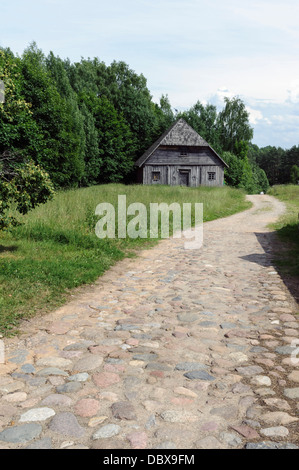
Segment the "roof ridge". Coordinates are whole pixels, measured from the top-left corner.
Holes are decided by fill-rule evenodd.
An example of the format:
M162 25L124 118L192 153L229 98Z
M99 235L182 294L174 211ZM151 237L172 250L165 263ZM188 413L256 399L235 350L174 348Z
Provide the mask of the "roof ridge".
M193 129L192 126L187 123L184 118L181 117L175 121L143 154L135 163L135 166L141 167L152 154L160 144L165 145L197 146L208 147L212 150L221 161L227 166L227 165L222 159L208 143L200 136L198 132ZM171 132L178 126L180 126L181 123L183 127L188 130L187 135L183 132L176 134Z

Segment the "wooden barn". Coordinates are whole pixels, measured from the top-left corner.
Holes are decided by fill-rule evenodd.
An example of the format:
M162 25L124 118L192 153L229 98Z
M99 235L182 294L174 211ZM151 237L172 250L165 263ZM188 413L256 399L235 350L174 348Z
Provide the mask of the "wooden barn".
M228 166L212 148L184 119L180 118L166 131L161 136L135 163L137 170L138 183L149 184L180 185L195 187L202 185L205 186L222 186L224 183L224 168Z

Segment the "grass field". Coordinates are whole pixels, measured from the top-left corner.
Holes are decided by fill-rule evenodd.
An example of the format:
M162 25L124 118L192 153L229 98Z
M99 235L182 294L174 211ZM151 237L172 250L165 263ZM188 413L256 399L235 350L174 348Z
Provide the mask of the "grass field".
M285 250L283 259L278 259L277 262L283 270L293 275L299 276L299 220L298 216L299 212L299 185L278 185L272 187L267 193L274 196L286 204L287 212L280 218L278 222L273 225L281 239L288 244L289 248L286 252Z
M148 208L151 202L164 202L168 204L173 202L186 203L203 202L204 221L223 217L248 208L251 204L245 201L245 194L238 190L226 187L218 188L191 188L160 186L126 186L118 184L111 184L58 192L52 200L22 217L23 224L9 232L0 232L0 334L10 335L16 332L21 319L28 318L38 312L43 313L57 307L67 300L71 289L94 281L116 262L126 256L133 256L140 247L150 246L158 240L146 239L99 239L95 234L95 226L99 217L95 216L95 207L102 202L108 202L116 206L119 195L126 195L127 206L133 202L141 202Z

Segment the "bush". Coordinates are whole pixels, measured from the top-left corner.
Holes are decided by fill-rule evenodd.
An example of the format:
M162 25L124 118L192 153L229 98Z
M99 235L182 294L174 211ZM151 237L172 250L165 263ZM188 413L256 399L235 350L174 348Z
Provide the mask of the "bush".
M17 219L14 215L8 214L13 205L15 210L21 214L25 214L38 205L44 203L53 196L54 192L53 186L47 173L42 168L31 161L18 165L14 156L0 156L0 174L1 178L0 183L0 231L12 225L19 224ZM4 167L3 160L9 161L8 166Z

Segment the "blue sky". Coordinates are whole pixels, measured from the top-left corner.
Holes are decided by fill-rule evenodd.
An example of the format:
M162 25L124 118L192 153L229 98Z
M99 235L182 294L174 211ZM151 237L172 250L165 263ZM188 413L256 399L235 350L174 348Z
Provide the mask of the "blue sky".
M239 96L246 104L254 131L253 142L260 146L273 145L288 148L299 143L299 0L185 0L84 0L12 0L8 2L1 2L0 46L11 48L13 52L20 54L34 40L46 55L51 49L55 55L75 61L83 57L97 57L108 65L114 60L123 60L136 72L145 76L154 101L158 102L162 94L167 94L173 108L181 110L191 107L198 100L204 103L209 102L222 109L224 96Z

